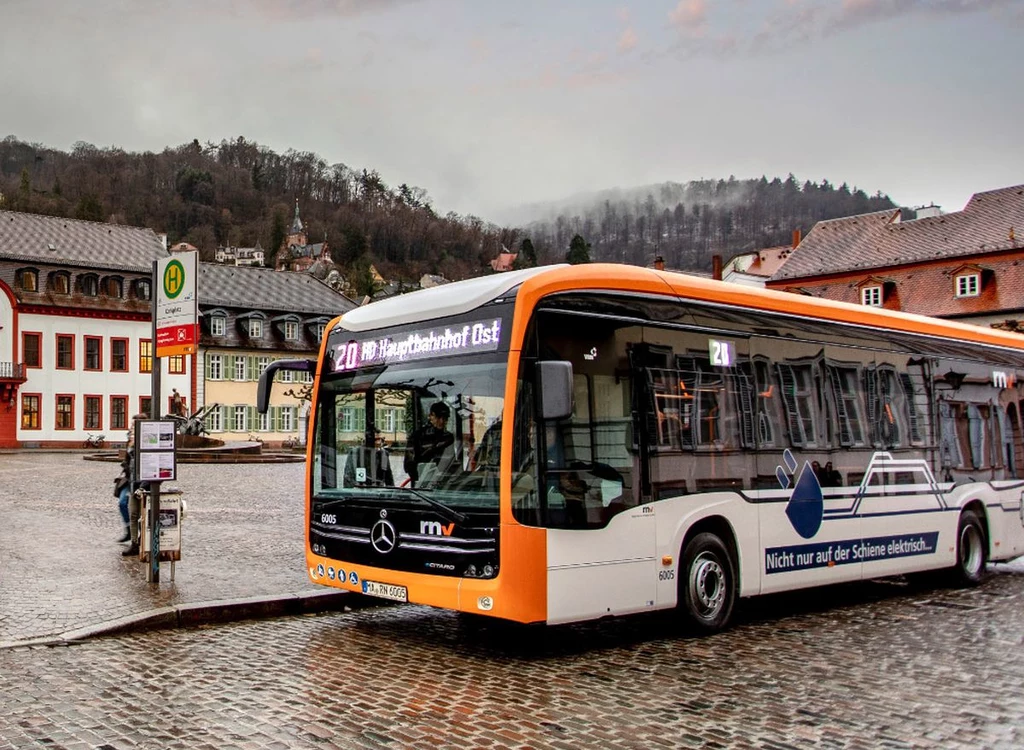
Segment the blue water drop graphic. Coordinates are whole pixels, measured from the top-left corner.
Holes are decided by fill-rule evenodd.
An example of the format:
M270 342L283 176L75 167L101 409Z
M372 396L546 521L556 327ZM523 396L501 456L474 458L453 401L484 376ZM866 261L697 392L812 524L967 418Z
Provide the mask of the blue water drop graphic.
M801 537L808 539L814 536L820 529L823 517L823 495L817 478L809 463L804 462L789 502L786 508L786 513L794 528Z

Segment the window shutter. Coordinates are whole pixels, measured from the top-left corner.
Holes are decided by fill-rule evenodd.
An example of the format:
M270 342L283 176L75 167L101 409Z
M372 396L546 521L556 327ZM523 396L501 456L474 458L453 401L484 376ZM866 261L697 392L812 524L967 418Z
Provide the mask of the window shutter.
M212 380L211 367L211 357L208 353L204 358L204 364L205 380Z
M737 370L733 376L733 380L738 404L741 443L743 447L755 448L755 434L754 423L755 409L753 393L754 389L750 375L742 370Z
M791 444L795 447L802 447L806 441L803 430L803 426L796 403L796 378L791 365L776 364L781 386L781 394L787 418Z
M234 361L235 357L232 355L224 355L222 359L222 380L234 380Z
M221 419L221 432L227 432L231 429L228 421L230 412L228 405L223 405L220 407Z
M256 356L247 356L247 380L253 381L258 379L256 361Z

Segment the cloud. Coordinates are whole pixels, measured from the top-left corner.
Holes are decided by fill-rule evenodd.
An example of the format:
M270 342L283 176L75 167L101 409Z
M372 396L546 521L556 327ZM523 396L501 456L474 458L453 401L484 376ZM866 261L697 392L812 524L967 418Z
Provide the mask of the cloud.
M706 27L707 19L707 9L706 0L679 0L678 4L669 14L669 22L682 32L693 35L702 35Z
M636 47L638 40L637 34L635 32L632 27L626 27L620 36L617 46L619 52L626 53L632 50Z

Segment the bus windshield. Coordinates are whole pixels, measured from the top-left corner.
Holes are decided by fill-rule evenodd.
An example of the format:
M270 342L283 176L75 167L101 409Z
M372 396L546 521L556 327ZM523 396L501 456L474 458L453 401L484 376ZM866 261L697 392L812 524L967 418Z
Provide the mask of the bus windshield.
M417 365L380 366L325 378L318 393L312 469L313 492L318 501L402 502L429 505L439 512L460 515L457 510L498 511L498 471L501 419L505 382L505 366L499 363L461 364L448 359Z

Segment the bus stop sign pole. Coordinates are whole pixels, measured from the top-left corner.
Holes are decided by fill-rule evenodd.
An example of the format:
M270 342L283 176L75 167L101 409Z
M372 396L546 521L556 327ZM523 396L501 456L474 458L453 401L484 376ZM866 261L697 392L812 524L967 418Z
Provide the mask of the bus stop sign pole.
M159 269L159 261L154 261L152 268L152 311L151 358L152 366L151 371L152 381L150 405L150 414L146 417L151 420L159 419L161 392L161 361L157 353L158 301L160 297L158 291L162 282ZM159 583L160 575L160 551L159 547L160 527L160 481L151 481L148 511L148 529L150 537L149 565L147 569L147 583Z

